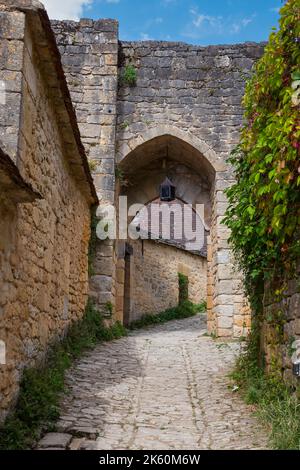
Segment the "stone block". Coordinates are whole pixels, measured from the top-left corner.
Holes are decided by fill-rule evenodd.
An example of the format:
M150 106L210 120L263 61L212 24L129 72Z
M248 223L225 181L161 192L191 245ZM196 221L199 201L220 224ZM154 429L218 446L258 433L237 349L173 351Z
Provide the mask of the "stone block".
M101 257L97 256L93 263L94 271L97 275L111 276L114 271L114 265L112 257Z
M117 282L121 283L119 284L124 284L125 274L125 270L122 268L117 268L116 273L116 278Z
M117 66L118 62L118 55L114 53L112 54L105 54L105 65L112 66Z
M90 284L91 290L95 290L97 292L108 292L111 290L112 286L112 278L111 276L101 275L96 275L91 277Z
M233 324L233 317L225 316L218 316L217 319L217 323L218 329L221 328L221 329L228 328L232 328Z
M66 449L72 438L72 435L65 433L58 433L52 432L54 433L49 433L47 434L39 441L38 446L39 449L48 448Z
M249 328L241 327L234 325L233 328L233 337L235 338L239 338L246 337L249 333Z
M221 249L223 250L218 250L216 254L216 263L221 264L226 264L230 263L230 250Z
M216 67L221 68L226 68L230 67L231 63L231 60L228 55L223 55L225 56L219 56L215 57L214 62Z
M24 38L25 28L25 14L22 12L0 12L0 31L1 39L16 40L21 40Z
M109 190L114 191L115 185L115 176L113 175L99 175L95 174L93 180L94 178L94 183L97 190Z
M232 329L230 328L224 328L218 327L216 331L217 336L221 338L228 338L232 336Z
M219 280L216 284L215 289L216 293L219 297L223 295L228 295L232 296L233 292L233 285L232 280Z
M225 280L232 280L233 275L233 271L234 269L232 264L229 263L227 264L218 265L217 270L217 278L220 280L218 281Z
M233 303L232 295L222 294L217 296L217 302L221 304L222 305L232 305Z
M217 216L224 216L226 212L228 205L228 203L226 202L217 202L216 207L216 208L215 212ZM217 192L220 193L220 191Z
M233 316L233 314L234 310L233 305L226 305L218 304L218 296L215 300L216 304L217 304L214 308L214 312L219 316Z
M92 138L100 138L100 129L99 125L93 124L89 124L85 123L87 124L80 124L79 126L81 134L81 135L84 139L85 137Z

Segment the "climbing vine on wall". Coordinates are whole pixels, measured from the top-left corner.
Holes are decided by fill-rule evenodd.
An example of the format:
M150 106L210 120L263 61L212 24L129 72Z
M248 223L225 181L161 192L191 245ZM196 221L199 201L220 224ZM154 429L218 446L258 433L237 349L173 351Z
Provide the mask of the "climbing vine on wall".
M274 29L271 34L263 56L257 63L252 77L247 84L244 100L245 116L245 124L242 130L240 143L231 155L230 162L234 166L237 182L227 192L229 207L224 221L231 230L231 242L241 269L244 273L246 291L254 307L263 286L263 281L269 278L280 277L284 272L292 275L295 263L300 254L299 228L300 224L300 38L300 0L288 0L281 10L280 26L278 30Z

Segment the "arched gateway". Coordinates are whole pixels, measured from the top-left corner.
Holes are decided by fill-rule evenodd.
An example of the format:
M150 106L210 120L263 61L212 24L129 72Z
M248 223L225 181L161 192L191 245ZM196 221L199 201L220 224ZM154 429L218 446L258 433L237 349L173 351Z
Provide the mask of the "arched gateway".
M200 203L204 205L203 218L209 233L206 259L201 258L201 273L205 264L205 286L208 308L208 328L220 336L243 336L249 326L249 316L244 301L239 275L234 271L232 258L228 243L228 230L222 223L226 207L225 189L233 183L232 173L226 162L228 155L238 140L242 117L241 99L243 95L245 75L249 74L254 62L263 53L263 45L249 43L237 45L202 47L179 43L157 42L118 42L118 22L110 20L81 20L80 22L56 21L52 23L62 55L63 64L77 115L82 139L94 170L94 180L101 204L114 204L118 210L118 195L126 195L129 203L148 203L159 198L159 185L168 176L176 188L176 198L189 204ZM150 293L143 305L132 298L137 269L145 285L139 284L140 290L147 290L147 278L145 271L149 258L132 264L132 247L118 241L98 242L90 293L103 311L113 309L114 317L124 321L124 309L135 314L154 304L155 289L160 292L160 285L167 289L166 277L172 278L175 272L161 270L161 275L148 283ZM187 252L179 251L171 256L177 260L176 272L179 264L186 265ZM130 83L126 81L126 72L129 66L136 71L136 81ZM162 247L155 246L163 256ZM136 247L136 252L141 253L142 247Z
M197 204L204 209L202 214L207 234L204 250L200 253L183 251L180 243L174 244L164 240L162 244L157 241L128 241L126 246L131 247L130 252L123 249L117 263L117 269L119 281L116 285L117 296L119 300L117 313L120 319L124 318L124 312L127 321L135 320L146 313L164 310L176 302L178 294L177 275L182 271L190 280L190 297L196 304L205 299L208 306L208 330L222 336L240 335L245 333L245 327L250 323L240 290L239 276L233 269L230 250L227 243L228 231L220 222L223 215L225 196L222 186L226 164L218 159L214 151L200 139L171 126L160 126L150 130L143 135L129 140L127 145L130 149L126 155L122 145L117 153L118 169L123 178L117 188L117 195L127 195L128 206L135 204L146 204L159 198L159 185L167 177L171 178L176 190L176 198L194 206Z

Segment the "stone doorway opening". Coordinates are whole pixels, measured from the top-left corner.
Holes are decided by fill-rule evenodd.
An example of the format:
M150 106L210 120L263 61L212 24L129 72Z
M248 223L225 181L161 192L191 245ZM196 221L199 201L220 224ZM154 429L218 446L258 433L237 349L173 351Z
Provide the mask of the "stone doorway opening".
M178 272L189 277L189 289L192 294L191 300L196 301L207 298L207 323L208 331L220 337L241 337L247 334L250 324L250 313L243 294L240 274L234 270L234 262L228 242L229 231L222 223L227 205L224 190L232 184L233 180L232 174L226 163L204 141L186 132L168 125L151 129L143 135L125 142L117 139L117 158L118 172L121 176L116 183L116 196L127 195L129 206L137 203L146 205L159 198L159 186L168 176L176 187L176 197L179 201L193 205L197 203L203 204L203 211L200 215L207 231L206 246L206 257L196 256L169 244L158 243L148 240L130 242L133 250L130 267L130 306L126 321L132 321L147 313L154 313L176 304L178 297ZM116 317L124 322L124 276L125 260L123 256L117 256L115 289L116 297ZM125 253L118 246L117 253Z
M117 250L121 254L117 263L117 271L125 270L123 276L117 276L116 292L117 296L118 317L126 324L136 320L148 313L157 313L178 304L179 296L179 275L189 278L189 299L196 304L206 300L209 308L211 300L208 296L208 284L211 278L210 267L210 235L212 219L215 172L214 168L201 152L183 140L168 134L148 140L129 153L118 165L119 172L122 176L117 183L117 195L127 196L128 208L134 204L144 204L147 208L160 204L160 186L167 177L175 187L175 199L169 202L170 208L171 226L177 223L171 206L175 203L180 206L188 204L193 207L193 217L201 219L204 229L205 240L200 250L186 250L181 240L174 241L161 237L157 240L148 239L144 240L126 240L125 249ZM197 204L201 209L201 214L194 211ZM130 256L127 248L130 244L131 250ZM152 225L150 232L154 230Z

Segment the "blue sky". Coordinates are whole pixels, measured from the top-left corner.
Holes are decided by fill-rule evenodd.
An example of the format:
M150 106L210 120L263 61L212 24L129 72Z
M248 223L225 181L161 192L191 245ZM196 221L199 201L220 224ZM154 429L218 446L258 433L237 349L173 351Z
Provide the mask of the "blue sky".
M120 23L120 40L157 40L180 41L201 45L214 44L235 43L249 41L260 41L267 40L272 27L278 24L278 12L281 5L281 0L143 0L44 0L50 17L58 19L77 19L81 17L87 17L95 19L102 18L111 18L118 19Z

